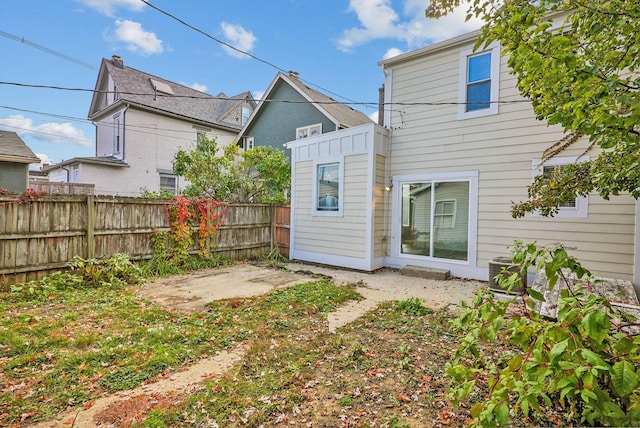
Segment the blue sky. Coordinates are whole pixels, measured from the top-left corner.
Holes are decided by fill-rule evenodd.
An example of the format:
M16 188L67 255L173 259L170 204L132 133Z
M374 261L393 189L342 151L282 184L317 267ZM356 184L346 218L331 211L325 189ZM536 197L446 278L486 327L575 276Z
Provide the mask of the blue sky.
M120 55L127 66L216 95L222 92L230 96L250 90L258 100L276 75L278 69L228 48L136 0L1 0L0 5L0 108L0 129L17 132L33 151L52 164L77 156L94 156L95 128L86 118L92 96L90 92L25 87L20 85L37 85L94 90L100 59ZM152 4L210 35L282 69L298 71L302 80L316 84L310 86L340 101L348 100L376 104L378 99L378 89L384 80L378 61L393 55L422 47L478 28L478 22L464 23L465 9L438 21L428 20L423 16L428 0L261 0L248 1L196 0L148 0ZM353 106L368 115L375 115L377 109Z

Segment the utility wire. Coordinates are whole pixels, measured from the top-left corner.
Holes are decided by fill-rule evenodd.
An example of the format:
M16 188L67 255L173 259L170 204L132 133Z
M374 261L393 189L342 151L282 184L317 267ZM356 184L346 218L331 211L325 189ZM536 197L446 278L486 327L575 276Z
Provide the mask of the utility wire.
M403 102L385 103L386 106L427 106L458 105L487 104L487 103L498 104L531 103L524 98L519 100L507 100L472 102ZM87 92L103 94L114 93L113 91L105 91L83 88L75 88L45 85L37 85L13 82L0 81L0 85L7 85L43 89ZM330 105L334 104L355 105L374 106L378 107L378 102L363 102L315 101L275 100L266 99L260 101L272 103L299 104L307 104ZM230 97L208 96L173 95L158 93L146 93L126 92L116 91L121 95L128 95L156 97L197 99L210 100L214 99L221 100L234 100Z
M233 50L237 52L248 56L253 59L269 66L288 75L288 71L268 61L258 57L250 53L237 48L188 23L172 14L154 5L146 0L139 0L148 6L165 15L177 21L181 24L203 35L208 38ZM366 106L370 106L366 103L358 103L353 100L331 91L316 84L298 77L299 80L323 91L331 94L355 104L361 104Z
M64 59L95 71L99 70L98 68L82 61L61 53L54 50L30 41L25 39L24 37L19 37L5 32L0 29L0 36L2 36L16 41L23 44L27 45L45 52L57 57Z

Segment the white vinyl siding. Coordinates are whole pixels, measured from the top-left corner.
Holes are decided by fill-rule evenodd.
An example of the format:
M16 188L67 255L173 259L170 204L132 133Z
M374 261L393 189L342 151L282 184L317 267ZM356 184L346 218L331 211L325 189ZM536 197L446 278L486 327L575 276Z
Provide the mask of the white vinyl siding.
M341 217L322 217L312 216L313 205L311 185L313 181L313 161L299 162L295 166L296 198L296 204L297 208L295 212L296 236L295 246L297 250L329 254L348 257L362 258L366 243L366 232L365 228L367 207L366 194L361 190L366 187L366 181L367 155L346 156L344 161L345 175L343 209L345 214Z
M594 195L589 196L589 218L547 218L528 215L522 219L513 219L511 215L512 202L525 201L532 176L532 159L540 157L543 151L564 136L561 129L536 120L529 103L523 102L515 86L515 77L509 74L505 56L501 58L499 100L508 102L501 104L499 114L459 120L456 103L459 86L458 73L461 53L473 46L474 40L469 43L434 52L429 55L389 65L392 84L386 86L392 90L389 98L392 103L404 103L402 109L394 109L390 114L391 121L387 125L394 130L390 172L391 176L429 173L433 174L461 170L477 170L479 178L476 276L481 279L488 279L488 262L492 257L508 255L508 248L515 238L536 242L541 245L556 242L562 243L591 270L603 276L632 280L635 228L635 201L629 196L614 196L607 202ZM575 157L581 155L589 143L582 139L561 155ZM429 106L426 101L443 104Z
M385 213L385 208L387 211L391 208L384 205L387 200L390 192L385 191L387 184L385 173L385 166L386 158L381 155L376 155L375 172L374 207L374 257L379 258L386 255L386 243L387 239L385 225L386 218Z

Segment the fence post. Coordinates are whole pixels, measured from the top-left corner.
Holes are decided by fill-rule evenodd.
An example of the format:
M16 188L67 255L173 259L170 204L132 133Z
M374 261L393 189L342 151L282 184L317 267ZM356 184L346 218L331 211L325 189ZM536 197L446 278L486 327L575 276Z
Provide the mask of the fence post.
M270 210L271 219L270 238L270 252L274 250L275 245L276 223L276 207L275 203L271 203Z
M87 195L87 232L86 236L87 244L87 259L95 258L95 227L96 217L94 195Z

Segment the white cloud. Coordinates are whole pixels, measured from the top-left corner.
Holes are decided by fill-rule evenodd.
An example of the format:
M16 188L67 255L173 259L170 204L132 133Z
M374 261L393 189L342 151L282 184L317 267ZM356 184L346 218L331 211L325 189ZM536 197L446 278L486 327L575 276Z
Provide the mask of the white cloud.
M19 115L13 115L6 118L0 118L0 126L17 133L22 136L29 135L37 139L57 143L69 143L78 144L82 146L90 146L94 144L85 137L83 131L75 127L70 123L58 123L52 122L39 125L34 125L32 119Z
M139 0L75 0L78 2L93 9L106 16L114 16L115 10L121 7L136 12L141 11L145 4Z
M202 92L206 92L208 88L207 87L206 85L197 83L198 82L195 82L191 84L185 84L185 86L187 86L195 90Z
M263 90L259 90L261 91L252 91L252 95L255 101L256 100L262 100L263 95L264 97L265 91Z
M397 56L405 52L397 48L391 48L387 50L382 59L385 60L392 57Z
M122 20L118 19L115 23L116 27L114 34L115 40L127 43L127 49L132 52L147 55L155 54L163 52L162 40L158 39L155 33L144 30L141 24L137 22L129 20Z
M221 22L221 28L224 36L229 44L241 51L250 52L254 47L257 39L252 32L245 30L242 26ZM227 46L222 45L222 48L231 56L240 59L249 59L250 57Z
M373 122L378 123L379 113L380 112L376 111L372 113L367 116L373 121Z
M479 20L475 19L465 22L466 14L466 7L460 8L450 15L438 20L428 19L424 16L424 11L428 3L423 0L405 0L403 4L402 15L393 9L391 0L350 0L349 11L356 13L360 26L344 30L337 42L338 49L345 52L351 52L357 47L378 39L394 39L406 43L409 49L414 49L435 42L447 39L479 28L481 24Z

